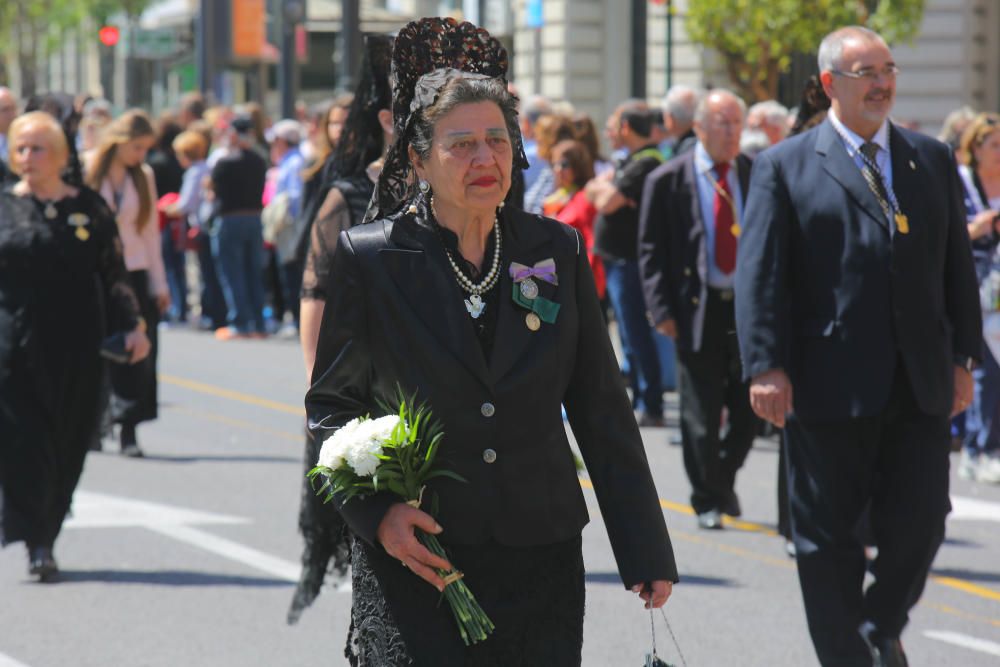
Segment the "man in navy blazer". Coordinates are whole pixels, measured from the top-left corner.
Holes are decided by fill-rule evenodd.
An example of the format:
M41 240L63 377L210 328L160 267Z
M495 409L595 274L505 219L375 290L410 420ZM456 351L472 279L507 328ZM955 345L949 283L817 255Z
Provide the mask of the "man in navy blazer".
M750 407L737 348L733 302L733 283L739 221L749 183L751 160L738 152L746 107L742 100L729 91L716 88L699 101L695 115L696 142L693 149L653 170L645 180L639 218L639 260L645 300L651 319L658 331L676 341L679 368L680 416L684 464L692 488L691 503L702 529L722 529L722 514L739 517L741 510L734 488L736 475L752 445L759 424ZM719 426L723 408L728 409L728 427L723 437Z
M882 37L864 28L848 27L827 35L819 48L820 79L833 104L826 122L765 152L755 159L737 262L736 308L739 343L754 412L785 430L792 523L801 584L811 636L823 666L907 665L899 637L918 598L941 540L949 507L949 416L967 406L972 396L971 366L980 354L981 320L976 283L953 155L944 144L889 123L898 70ZM875 582L864 590L865 556L853 529L867 506L879 554L874 563Z

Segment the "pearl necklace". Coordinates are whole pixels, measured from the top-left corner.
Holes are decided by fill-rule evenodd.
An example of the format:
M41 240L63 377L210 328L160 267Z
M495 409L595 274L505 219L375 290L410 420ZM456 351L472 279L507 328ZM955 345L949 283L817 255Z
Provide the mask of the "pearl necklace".
M495 240L495 249L490 270L486 274L480 283L473 283L461 270L452 256L451 252L445 247L446 256L460 287L471 296L465 300L466 309L474 319L481 317L486 305L481 296L486 293L496 285L500 276L501 250L501 234L497 217L495 215L493 229ZM430 203L432 212L434 211L433 196Z

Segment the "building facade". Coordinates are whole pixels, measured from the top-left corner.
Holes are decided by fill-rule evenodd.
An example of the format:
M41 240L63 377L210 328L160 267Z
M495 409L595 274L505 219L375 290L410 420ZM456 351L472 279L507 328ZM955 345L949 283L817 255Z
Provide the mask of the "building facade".
M511 51L512 78L522 96L537 93L568 102L601 122L621 100L634 96L660 101L670 82L702 86L725 86L729 83L717 56L688 39L684 22L691 0L656 1L652 0L360 0L362 32L393 32L417 15L446 14L479 22L502 40ZM133 103L157 110L174 103L179 95L197 85L192 42L199 0L159 0L131 25L122 22L122 43L111 51L96 44L97 26L88 24L64 37L61 49L40 58L39 90L85 91L110 97L119 108ZM927 0L922 27L914 42L893 47L902 72L898 84L895 117L915 123L924 131L935 134L949 111L965 104L978 110L1000 110L1000 3L996 0ZM327 97L338 87L338 52L342 27L341 0L307 0L299 71L299 96L308 102ZM257 99L273 110L276 105L275 49L271 35L259 61L231 63L223 68L225 103ZM803 54L781 84L780 101L793 107L804 77L815 71L813 54ZM279 0L268 0L268 21L270 27ZM19 88L17 66L13 66L7 84ZM132 70L126 61L129 48L133 50Z

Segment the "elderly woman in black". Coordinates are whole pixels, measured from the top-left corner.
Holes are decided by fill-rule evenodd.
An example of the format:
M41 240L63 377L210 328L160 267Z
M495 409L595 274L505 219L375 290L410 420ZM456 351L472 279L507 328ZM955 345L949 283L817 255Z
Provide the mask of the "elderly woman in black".
M134 294L129 285L115 219L99 195L86 187L69 185L61 176L71 153L61 124L46 112L35 111L16 119L10 128L10 163L20 182L0 192L0 494L0 544L24 541L28 548L30 573L47 582L59 575L52 549L70 505L102 407L98 392L102 370L100 353L106 312L129 332L124 342L133 363L144 358L151 348Z
M369 213L373 221L341 233L333 264L306 413L318 439L357 416L379 413L378 400L392 398L398 386L426 401L445 428L440 458L468 483L440 478L430 483L426 497L437 495L439 511L432 515L383 492L337 505L353 533L353 612L346 656L356 665L580 665L585 584L580 533L589 518L560 412L564 405L598 498L624 584L654 608L665 604L677 575L670 542L637 427L605 329L585 249L578 233L561 223L521 212L507 202L515 172L526 165L516 117L516 101L506 89L506 51L486 31L449 19L422 19L402 29L392 51L394 135ZM465 648L439 593L446 583L432 570L451 566L425 549L413 535L416 528L436 533L497 629L486 641Z

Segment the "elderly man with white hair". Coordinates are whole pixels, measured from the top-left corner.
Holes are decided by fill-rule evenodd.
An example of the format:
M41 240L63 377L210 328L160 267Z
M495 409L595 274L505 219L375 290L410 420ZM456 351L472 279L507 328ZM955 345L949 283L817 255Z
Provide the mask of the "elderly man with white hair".
M645 180L639 215L639 259L645 302L652 322L660 333L676 341L681 431L684 464L691 487L691 501L700 529L722 529L722 515L740 516L741 507L734 489L736 476L751 447L758 424L749 404L748 385L740 376L741 365L735 337L734 284L738 238L751 170L751 160L740 152L740 137L746 111L744 101L729 91L715 88L700 100L694 118L695 148L655 169ZM722 435L719 426L725 409L728 413L728 427Z
M671 87L662 101L663 123L667 131L666 145L660 147L666 156L675 157L693 150L697 142L694 129L695 111L704 94L703 90L686 85L679 84Z
M748 110L747 119L747 129L763 132L768 138L770 145L774 145L786 137L789 129L789 110L775 100L766 100L752 105Z

